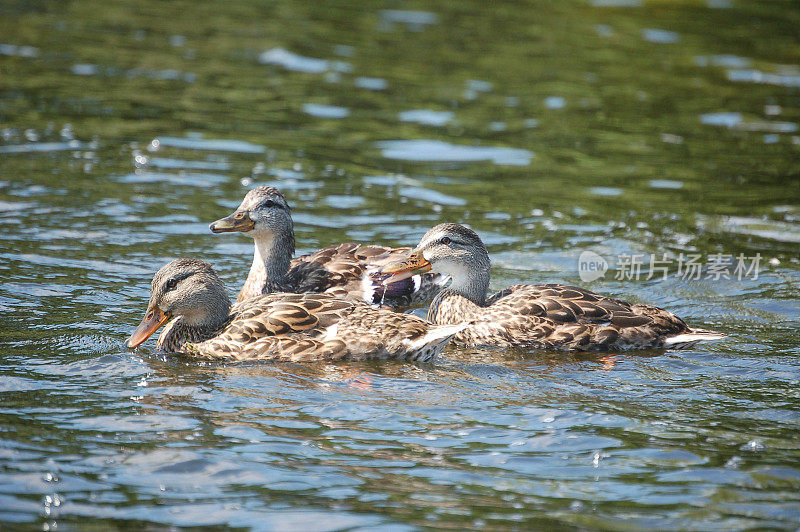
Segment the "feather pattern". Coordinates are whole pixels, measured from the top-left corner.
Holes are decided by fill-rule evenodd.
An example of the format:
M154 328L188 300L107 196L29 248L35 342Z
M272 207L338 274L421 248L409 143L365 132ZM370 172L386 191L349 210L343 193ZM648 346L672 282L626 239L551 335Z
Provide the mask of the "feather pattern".
M541 349L614 351L635 348L664 348L670 345L667 338L692 331L676 314L653 306L633 304L603 296L577 287L557 284L516 285L490 296L485 307L481 307L464 297L446 290L433 302L427 319L440 324L471 321L470 326L455 337L454 342L474 346L525 347Z
M435 326L413 315L396 313L387 309L376 309L362 302L348 301L329 294L298 294L274 293L253 298L232 307L230 320L218 331L213 332L208 339L198 342L196 335L183 344L179 350L209 360L262 360L285 361L395 359L431 361L462 327ZM179 339L170 339L169 344L181 343ZM434 336L436 331L445 331L443 336ZM430 336L431 341L414 344Z

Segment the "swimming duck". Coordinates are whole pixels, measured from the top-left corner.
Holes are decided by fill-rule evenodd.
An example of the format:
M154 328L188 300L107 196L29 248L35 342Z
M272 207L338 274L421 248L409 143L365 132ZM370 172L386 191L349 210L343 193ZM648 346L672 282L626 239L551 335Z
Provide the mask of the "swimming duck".
M278 189L268 186L260 186L248 192L234 213L209 225L213 233L242 232L254 238L255 248L253 263L247 278L237 298L239 302L253 296L273 292L316 293L324 292L347 298L395 307L430 301L447 279L439 275L429 274L412 276L398 283L386 286L382 282L388 275L378 273L381 267L406 257L411 248L392 248L383 246L346 243L325 247L311 254L292 259L295 249L295 241L290 208L284 196Z
M375 308L363 302L345 300L329 294L296 294L276 293L258 296L232 306L224 285L210 264L201 260L183 258L173 261L160 269L152 280L150 301L142 322L126 342L127 348L137 347L166 323L156 346L166 352L183 353L210 360L233 361L265 360L284 361L391 359L430 361L463 326L437 326L413 315L396 313L388 309Z
M454 342L471 346L520 347L577 351L593 350L610 351L629 349L690 347L700 341L719 339L726 335L711 331L691 328L673 313L653 306L633 304L603 296L577 287L559 284L513 285L487 298L487 291L490 279L490 261L487 250L480 238L473 230L455 223L444 223L436 226L427 232L407 259L384 268L383 272L395 274L385 282L428 271L440 272L452 276L452 283L435 297L428 311L428 320L438 324L471 323L454 337Z

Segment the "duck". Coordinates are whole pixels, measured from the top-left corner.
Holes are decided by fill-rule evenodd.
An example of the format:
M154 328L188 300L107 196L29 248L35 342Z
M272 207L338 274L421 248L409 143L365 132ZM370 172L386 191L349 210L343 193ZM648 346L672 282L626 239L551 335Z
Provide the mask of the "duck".
M285 197L277 188L270 186L258 186L247 193L238 208L231 214L210 224L210 230L214 233L242 232L254 238L254 259L248 275L237 297L237 303L263 293L280 292L305 293L330 293L343 298L360 300L395 308L429 302L448 280L442 276L434 274L415 275L386 286L381 282L388 276L380 273L381 268L406 256L411 249L352 243L345 243L329 246L307 255L292 259L295 249L295 241L291 211Z
M454 338L453 343L475 347L524 348L567 351L618 351L630 349L676 349L690 347L699 342L724 338L724 334L704 329L692 328L672 312L653 306L631 303L604 296L582 288L561 284L524 284L514 285L487 297L490 278L490 258L487 250L476 231L456 223L442 223L430 229L406 259L384 267L383 272L393 274L385 282L401 281L411 275L432 271L449 275L453 281L433 299L427 314L428 321L438 324L469 323Z
M147 310L141 322L126 342L128 349L138 347L163 325L157 344L158 350L168 353L186 354L201 360L238 362L245 361L280 361L291 362L384 359L431 362L463 326L446 326L434 325L414 315L398 313L386 308L377 308L361 301L347 300L326 293L312 294L274 293L257 296L232 305L222 281L212 266L203 260L183 258L173 261L162 267L153 277Z

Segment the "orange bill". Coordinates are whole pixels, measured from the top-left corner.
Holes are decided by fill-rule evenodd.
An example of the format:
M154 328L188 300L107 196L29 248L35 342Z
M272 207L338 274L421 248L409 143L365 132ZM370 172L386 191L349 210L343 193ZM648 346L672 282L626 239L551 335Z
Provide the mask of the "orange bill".
M385 285L397 282L406 279L415 275L427 272L431 270L431 264L423 256L421 252L414 252L406 259L402 261L389 264L382 269L382 273L389 273L394 274L382 282Z
M140 345L146 340L163 324L170 319L170 316L157 307L150 307L140 324L127 341L125 345L129 348L134 348Z
M213 233L234 232L246 232L251 231L254 227L254 223L250 216L250 212L245 210L238 210L227 217L218 220L210 224L209 228Z

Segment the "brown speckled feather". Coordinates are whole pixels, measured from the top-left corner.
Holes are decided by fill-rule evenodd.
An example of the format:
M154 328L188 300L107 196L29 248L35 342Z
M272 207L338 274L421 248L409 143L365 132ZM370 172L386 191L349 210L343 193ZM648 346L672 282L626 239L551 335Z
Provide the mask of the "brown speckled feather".
M184 343L180 351L199 357L214 360L242 361L249 360L295 361L352 359L357 360L372 358L428 361L441 351L452 336L464 327L435 326L413 315L395 313L387 309L376 309L362 302L347 301L328 294L298 294L276 293L257 297L235 305L231 310L231 320L210 339L197 343Z
M454 293L443 293L432 306L428 318L435 323L458 323L472 319L472 324L454 338L455 342L470 345L512 346L568 350L618 350L630 348L655 348L663 346L665 337L690 332L689 327L673 313L653 306L632 304L603 296L577 287L554 284L541 285L515 285L489 297L484 307L480 307L466 298Z

